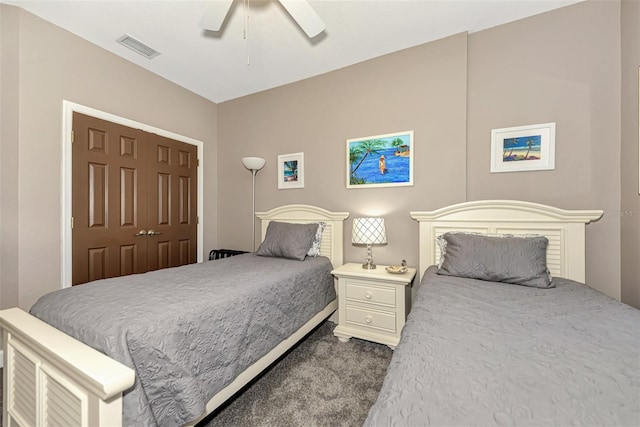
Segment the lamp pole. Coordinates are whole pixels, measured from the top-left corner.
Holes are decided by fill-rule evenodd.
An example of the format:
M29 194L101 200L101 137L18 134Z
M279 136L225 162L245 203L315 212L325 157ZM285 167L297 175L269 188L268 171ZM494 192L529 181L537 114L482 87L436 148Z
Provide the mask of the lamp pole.
M252 215L251 219L252 225L252 236L253 250L254 254L256 250L255 235L255 182L256 175L258 171L257 169L251 169L252 175Z
M251 217L252 225L252 235L253 253L256 249L255 238L255 181L257 172L263 168L266 162L265 159L257 157L243 157L242 162L245 168L251 171L252 175L252 219Z

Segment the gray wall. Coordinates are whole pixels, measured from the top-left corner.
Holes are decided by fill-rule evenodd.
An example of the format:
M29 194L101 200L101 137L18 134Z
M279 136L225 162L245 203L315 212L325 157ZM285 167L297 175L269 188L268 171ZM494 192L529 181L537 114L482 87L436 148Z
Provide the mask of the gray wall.
M374 259L380 263L396 263L402 258L417 266L417 224L409 218L408 211L433 209L464 200L511 198L549 204L568 209L604 209L605 217L587 227L587 283L616 298L621 298L621 245L632 247L634 243L621 241L621 157L626 154L621 148L621 34L620 1L589 1L469 35L462 34L389 55L294 84L219 104L220 178L220 245L250 250L251 174L242 167L240 157L250 155L266 157L267 164L257 177L257 210L265 210L283 203L312 203L331 209L351 211L351 217L377 213L387 218L389 245L374 249ZM411 129L415 130L416 175L414 187L347 190L345 186L345 139ZM490 174L490 129L556 121L556 169L549 171ZM305 155L305 189L277 190L276 155L302 151ZM346 221L345 260L360 261L365 251L350 244L351 220ZM626 255L636 260L626 262L630 269L637 266L637 250ZM637 157L628 174L637 184ZM631 295L640 285L637 280L625 285ZM629 143L626 151L638 150Z
M215 246L217 242L217 222L215 217L217 208L217 105L20 9L0 4L2 52L2 130L0 143L2 196L0 210L2 221L2 233L0 261L0 307L18 306L28 309L41 294L61 288L61 159L62 101L67 100L192 138L204 141L204 217L205 247Z

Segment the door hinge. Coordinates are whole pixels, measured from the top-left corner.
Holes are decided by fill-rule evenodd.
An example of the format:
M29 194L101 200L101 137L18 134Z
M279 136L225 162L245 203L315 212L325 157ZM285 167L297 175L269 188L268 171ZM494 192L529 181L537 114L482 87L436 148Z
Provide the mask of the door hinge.
M199 167L200 166L199 159L197 159L197 167Z
M74 218L72 215L71 220L71 229L75 228L74 227Z
M197 216L196 219L196 224L199 224L199 216Z
M74 143L75 141L75 131L71 131L71 143Z

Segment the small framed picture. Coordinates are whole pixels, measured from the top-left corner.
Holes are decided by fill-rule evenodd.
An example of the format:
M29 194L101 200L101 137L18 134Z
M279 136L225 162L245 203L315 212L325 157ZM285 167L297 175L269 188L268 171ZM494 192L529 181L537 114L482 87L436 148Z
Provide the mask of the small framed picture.
M413 131L404 131L395 133L348 139L346 143L346 185L347 189L362 188L369 188L399 186L413 186L413 162L414 154Z
M496 129L491 130L491 173L544 170L553 170L555 166L555 123L546 123L533 125Z
M300 152L301 153L295 153L280 155L278 157L278 189L285 189L304 188L304 153Z

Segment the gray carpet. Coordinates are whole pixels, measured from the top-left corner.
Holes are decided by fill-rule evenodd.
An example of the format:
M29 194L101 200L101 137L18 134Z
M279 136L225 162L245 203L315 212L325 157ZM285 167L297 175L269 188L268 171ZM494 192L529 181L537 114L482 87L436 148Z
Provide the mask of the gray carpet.
M325 321L293 349L217 411L201 422L197 427L300 426L308 427L323 426L361 426L371 405L375 402L393 352L386 346L352 338L348 343L340 343L332 333L335 324ZM2 389L0 389L0 412L2 408ZM0 369L0 381L2 378L2 369Z
M261 377L225 406L198 425L198 427L299 426L309 427L320 426L361 426L371 405L375 402L393 352L386 346L352 338L348 343L340 343L332 333L336 325L330 322L324 322L296 347L267 371Z

